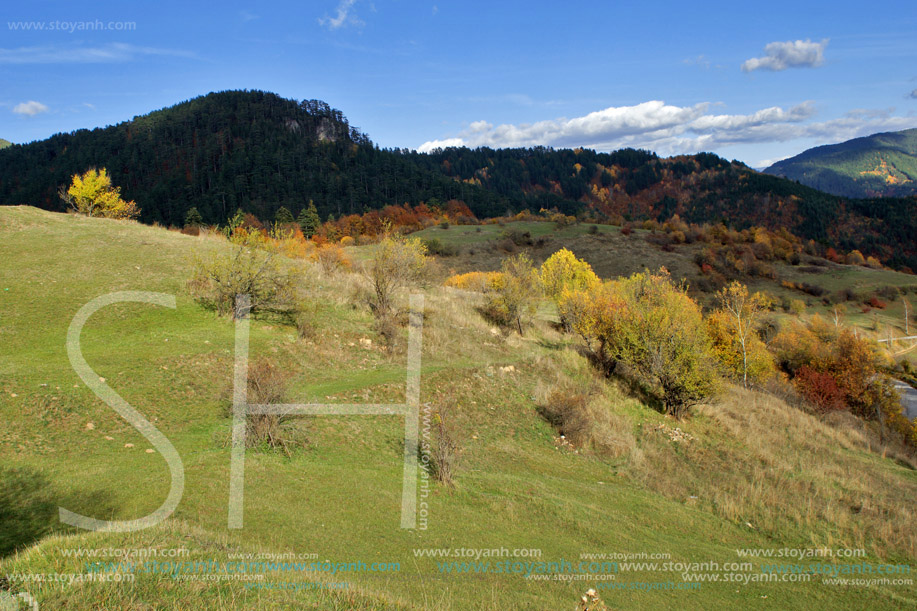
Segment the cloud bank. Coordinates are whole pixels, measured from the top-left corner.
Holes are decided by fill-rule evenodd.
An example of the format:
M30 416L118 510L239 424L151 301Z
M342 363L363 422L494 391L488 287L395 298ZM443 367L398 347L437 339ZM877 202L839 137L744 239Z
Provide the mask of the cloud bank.
M749 72L757 70L782 71L789 68L812 67L819 67L824 61L824 51L829 39L825 39L820 42L814 42L807 40L801 40L781 42L773 42L766 45L765 50L765 55L761 57L748 59L742 65L742 71Z
M36 101L29 101L18 104L14 107L12 111L17 114L28 116L33 116L41 113L48 112L49 108L46 105Z
M475 121L456 136L424 142L417 150L424 152L455 146L504 148L511 147L550 146L560 148L582 147L605 151L628 147L647 148L664 155L685 154L715 150L739 144L783 142L803 138L814 138L824 142L835 142L882 131L893 131L917 126L917 117L893 116L893 109L880 111L854 110L840 118L821 122L811 121L817 112L812 102L805 102L788 108L768 107L749 114L716 114L710 111L716 104L706 103L681 107L654 100L631 106L611 107L571 119L561 118L526 124L505 124L496 126L485 121Z

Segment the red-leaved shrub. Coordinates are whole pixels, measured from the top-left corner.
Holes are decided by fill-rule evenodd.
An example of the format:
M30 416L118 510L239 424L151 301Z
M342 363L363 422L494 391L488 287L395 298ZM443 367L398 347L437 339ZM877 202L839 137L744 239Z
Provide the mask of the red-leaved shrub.
M830 374L816 371L805 365L797 370L794 380L797 389L802 396L816 407L820 412L825 413L836 410L841 410L845 408L844 394L834 377Z

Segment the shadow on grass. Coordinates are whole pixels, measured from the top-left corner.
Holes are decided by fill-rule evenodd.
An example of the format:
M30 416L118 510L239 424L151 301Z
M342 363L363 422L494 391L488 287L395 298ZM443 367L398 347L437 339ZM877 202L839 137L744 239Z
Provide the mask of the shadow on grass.
M601 358L593 351L583 346L577 346L576 350L589 361L594 368L602 374L605 378L618 381L622 391L630 397L636 399L645 405L662 414L667 413L663 402L650 386L646 384L633 374L625 364L616 362L609 362Z
M71 532L75 530L59 522L59 507L79 508L81 513L104 519L110 519L115 513L115 506L110 494L100 491L65 494L56 488L41 471L30 467L0 467L0 536L0 559L26 547L48 535L59 532Z

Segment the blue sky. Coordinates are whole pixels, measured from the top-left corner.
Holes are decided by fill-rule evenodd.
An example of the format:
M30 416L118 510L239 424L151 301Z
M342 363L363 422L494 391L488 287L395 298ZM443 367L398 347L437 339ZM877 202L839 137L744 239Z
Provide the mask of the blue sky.
M382 146L426 149L449 144L512 146L541 144L559 147L585 146L607 151L625 146L647 147L665 155L708 150L758 167L810 147L876 132L917 127L917 8L911 0L868 5L861 2L671 3L598 2L584 3L368 0L318 0L268 4L167 2L130 5L123 2L40 2L6 4L0 25L0 136L17 143L41 139L57 132L108 125L215 90L248 88L272 91L289 98L322 98Z

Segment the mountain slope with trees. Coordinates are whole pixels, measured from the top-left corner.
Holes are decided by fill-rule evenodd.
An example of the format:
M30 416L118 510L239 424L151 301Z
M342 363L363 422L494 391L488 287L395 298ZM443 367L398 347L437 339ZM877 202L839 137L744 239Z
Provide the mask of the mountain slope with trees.
M816 147L788 159L776 163L763 171L769 174L785 177L833 194L848 197L905 196L917 195L917 128L895 132L880 133L836 144Z
M855 249L893 266L917 269L917 247L912 237L917 226L917 198L859 200L836 197L707 153L663 159L651 152L629 149L604 154L589 150L454 148L423 154L404 149L381 149L325 102L288 100L260 91L215 92L114 126L70 133L0 151L0 203L33 205L52 210L63 210L57 189L91 167L105 168L126 199L138 202L142 221L181 226L193 206L206 224L223 223L239 209L271 221L282 206L297 218L312 200L321 219L401 204L437 206L456 199L480 218L526 209L555 208L561 212L601 222L650 219L665 220L676 214L691 222L721 222L740 229L753 225L786 229L801 237L847 251Z

